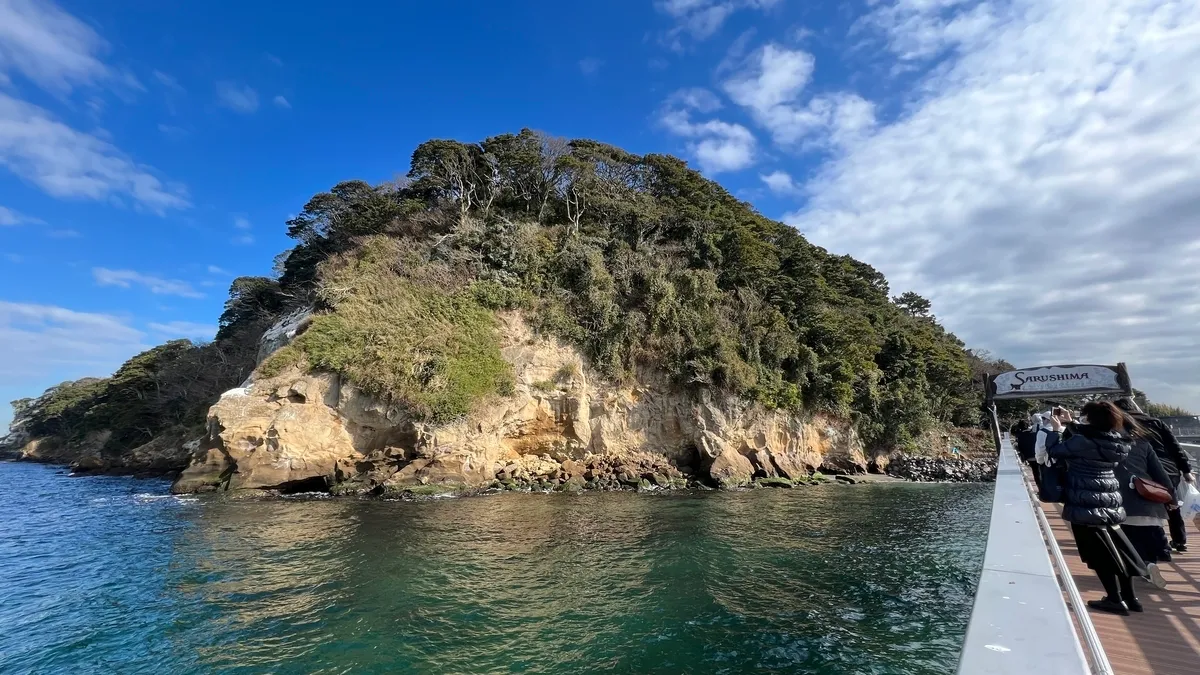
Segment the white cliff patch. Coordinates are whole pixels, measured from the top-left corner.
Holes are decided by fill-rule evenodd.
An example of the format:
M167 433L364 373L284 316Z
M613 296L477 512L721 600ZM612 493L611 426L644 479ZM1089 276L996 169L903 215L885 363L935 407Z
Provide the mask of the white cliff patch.
M290 343L296 336L299 330L312 315L312 308L303 308L286 315L265 331L260 339L257 357L257 363L261 363L274 352Z

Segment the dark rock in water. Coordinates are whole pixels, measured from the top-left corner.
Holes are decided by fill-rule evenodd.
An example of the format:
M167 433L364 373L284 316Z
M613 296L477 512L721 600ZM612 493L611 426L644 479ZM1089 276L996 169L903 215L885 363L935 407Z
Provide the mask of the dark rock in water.
M852 485L858 483L859 481L852 477L847 475L834 475L835 481Z
M929 457L909 455L901 453L891 458L886 469L887 474L907 480L919 482L994 482L997 466L996 460L991 458L972 459L957 457Z
M793 488L795 484L790 480L785 478L771 477L766 478L762 478L755 481L757 485L764 487Z

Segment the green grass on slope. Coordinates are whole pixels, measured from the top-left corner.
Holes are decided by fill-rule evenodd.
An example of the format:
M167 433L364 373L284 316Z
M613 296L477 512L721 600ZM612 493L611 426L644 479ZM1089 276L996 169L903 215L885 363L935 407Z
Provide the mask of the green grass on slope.
M336 261L324 272L323 293L335 311L317 316L308 329L291 344L270 357L259 369L264 376L272 376L293 365L340 373L369 394L406 402L429 421L445 422L469 413L474 405L489 396L510 394L513 382L511 368L500 353L495 316L468 291L450 291L402 277L394 270L400 261L396 243L384 237L372 237L347 260Z

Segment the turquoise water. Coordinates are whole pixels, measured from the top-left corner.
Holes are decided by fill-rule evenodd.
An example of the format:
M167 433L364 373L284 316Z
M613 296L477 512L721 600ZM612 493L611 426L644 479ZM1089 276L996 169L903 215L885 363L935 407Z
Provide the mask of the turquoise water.
M69 478L50 466L0 464L0 673L752 673L949 673L957 660L983 555L992 489L990 485L879 485L685 494L502 495L415 503L320 499L247 502L166 496L166 482L107 477Z

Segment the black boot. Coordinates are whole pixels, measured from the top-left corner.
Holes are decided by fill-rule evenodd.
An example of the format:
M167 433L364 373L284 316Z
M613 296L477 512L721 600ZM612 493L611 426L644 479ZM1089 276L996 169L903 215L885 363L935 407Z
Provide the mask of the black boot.
M1122 600L1129 611L1134 612L1144 612L1143 608L1140 602L1136 597L1131 576L1118 576Z
M1099 600L1092 600L1087 602L1087 605L1094 610L1116 614L1124 616L1128 616L1130 612L1122 602L1105 597Z

